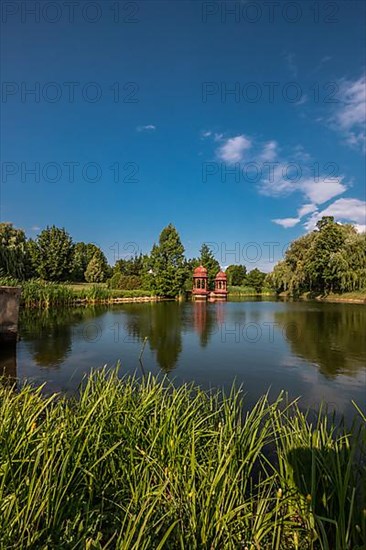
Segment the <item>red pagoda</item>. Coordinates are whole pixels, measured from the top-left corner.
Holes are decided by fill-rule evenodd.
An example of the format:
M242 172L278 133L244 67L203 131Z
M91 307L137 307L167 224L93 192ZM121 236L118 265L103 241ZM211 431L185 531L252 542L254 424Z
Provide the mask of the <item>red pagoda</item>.
M209 299L210 301L223 300L227 300L227 278L225 273L221 271L216 275L215 280L215 291L208 291L208 279L207 270L204 266L200 266L195 269L193 275L193 285L192 294L195 300L205 300Z
M209 293L207 286L208 280L207 269L202 266L198 266L200 267L195 268L193 275L193 285L192 294L195 299L204 299L206 300Z
M225 300L227 299L227 277L225 273L221 271L216 275L215 280L215 288L214 292L215 296L216 299Z

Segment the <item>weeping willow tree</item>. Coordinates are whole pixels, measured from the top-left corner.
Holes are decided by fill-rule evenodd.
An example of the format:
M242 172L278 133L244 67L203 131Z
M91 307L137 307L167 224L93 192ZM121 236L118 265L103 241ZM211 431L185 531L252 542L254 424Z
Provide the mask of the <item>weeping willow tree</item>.
M349 237L346 241L344 246L331 257L330 263L330 267L342 291L354 291L366 289L366 234L357 234Z
M13 227L12 223L0 223L0 275L13 277L19 279L25 279L29 270L29 257L26 237L24 231Z
M284 259L275 266L273 271L267 278L267 282L278 292L288 291L291 295L309 291L314 291L323 293L356 291L366 289L366 234L358 234L353 226L349 224L340 224L335 222L333 217L324 217L319 221L315 230L293 241L286 253Z

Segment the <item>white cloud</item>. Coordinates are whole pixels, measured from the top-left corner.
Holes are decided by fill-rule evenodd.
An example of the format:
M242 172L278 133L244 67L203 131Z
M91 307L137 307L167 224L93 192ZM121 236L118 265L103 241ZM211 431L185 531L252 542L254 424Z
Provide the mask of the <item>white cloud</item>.
M275 197L288 195L295 192L301 192L307 201L306 209L303 213L299 214L299 218L314 210L316 204L321 204L346 191L347 187L344 181L344 176L332 177L321 174L316 178L313 172L313 166L310 155L305 151L301 145L297 145L288 159L280 157L278 152L279 148L278 143L273 140L264 144L256 157L259 161L263 162L262 169L262 177L259 183L259 190L262 194Z
M250 148L252 144L250 139L243 135L240 135L233 138L227 139L223 145L217 150L217 154L220 159L231 164L233 164L237 162L241 162L244 158L244 153Z
M212 132L210 131L202 131L202 134L201 134L203 138L206 138L211 136L212 134Z
M355 223L361 230L366 224L366 202L355 198L342 198L335 201L322 211L314 213L304 225L307 230L314 229L316 222L324 216L334 216L335 220L340 222Z
M336 196L341 194L345 192L347 188L342 182L343 177L339 177L338 179L334 178L334 179L315 181L315 179L309 178L303 181L299 181L299 188L310 201L315 204L321 204L331 199Z
M138 126L136 129L138 132L147 131L154 131L156 130L156 126L151 124L147 124L149 125Z
M366 224L366 210L365 203L358 199L337 199L321 211L319 206L333 199L347 191L349 184L345 180L345 176L330 177L321 173L315 178L313 171L314 165L310 156L301 145L297 145L291 153L281 158L279 144L274 140L263 142L257 142L243 134L229 138L224 138L222 134L210 133L210 137L215 141L221 141L220 145L216 151L217 158L229 164L240 163L243 169L250 164L257 164L258 172L260 176L256 183L260 193L273 197L283 197L296 192L303 196L302 203L297 210L297 215L292 217L272 219L272 222L285 228L295 227L305 216L307 218L303 226L307 229L313 229L319 219L323 216L334 216L337 221L353 223L361 232Z
M314 204L310 203L311 204L305 204L301 207L299 208L297 212L299 217L302 218L302 217L315 211L316 210L316 206Z
M300 222L300 218L285 218L281 219L274 219L271 221L279 225L280 225L285 228L289 228L294 226L298 224Z
M35 232L40 230L41 228L38 226L33 226L30 228L32 229L30 230Z
M358 233L365 233L366 231L366 223L365 225L359 224L355 224L355 229L356 229Z
M362 75L359 79L352 81L343 79L339 84L339 93L340 101L336 106L334 115L330 120L331 127L336 130L341 132L344 136L347 143L352 146L361 146L364 150L366 141L365 131L366 119L366 111L365 107L366 101L366 75Z

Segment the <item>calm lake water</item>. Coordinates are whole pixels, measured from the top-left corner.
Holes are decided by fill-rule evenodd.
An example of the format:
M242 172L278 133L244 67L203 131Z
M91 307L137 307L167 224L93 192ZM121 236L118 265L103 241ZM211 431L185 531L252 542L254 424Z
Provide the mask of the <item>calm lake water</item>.
M26 378L36 383L47 382L46 390L73 392L90 368L116 364L120 360L122 373L144 372L165 373L177 383L192 381L204 387L230 387L234 381L243 386L250 404L267 390L273 398L284 388L291 398L301 396L301 406L313 408L323 399L332 408L349 416L353 410L351 403L352 398L364 408L366 393L366 308L362 305L272 301L268 300L243 300L224 303L177 303L173 302L65 309L50 311L22 311L20 320L21 340L18 344L16 357L0 355L0 365L21 379ZM138 361L145 336L148 340L143 355L143 366Z

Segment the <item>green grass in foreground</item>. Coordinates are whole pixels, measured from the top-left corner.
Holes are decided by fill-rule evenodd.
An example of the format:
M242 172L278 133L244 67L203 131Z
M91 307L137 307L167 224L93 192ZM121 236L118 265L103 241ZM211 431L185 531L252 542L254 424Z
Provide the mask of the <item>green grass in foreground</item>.
M104 284L87 284L83 285L55 283L38 280L32 280L19 282L11 278L4 277L0 279L0 286L21 286L22 290L21 299L23 304L27 307L48 307L52 305L73 305L80 301L97 302L106 302L111 301L115 298L133 298L153 295L150 291L142 290L114 290L106 288Z
M0 548L69 549L113 548L127 550L178 549L266 549L270 550L303 549L355 550L363 548L366 533L365 474L366 418L356 409L362 427L350 434L345 428L336 431L321 410L317 422L313 425L294 403L288 405L282 397L272 404L265 396L244 416L241 392L233 390L227 398L220 393L208 394L189 385L174 389L166 380L160 381L150 377L139 382L132 378L119 379L117 371L93 373L86 381L78 397L71 400L59 396L43 397L41 391L26 386L18 392L0 385Z

